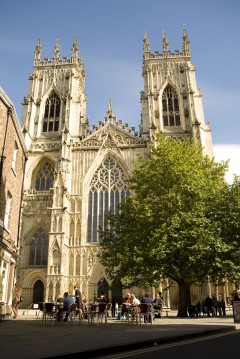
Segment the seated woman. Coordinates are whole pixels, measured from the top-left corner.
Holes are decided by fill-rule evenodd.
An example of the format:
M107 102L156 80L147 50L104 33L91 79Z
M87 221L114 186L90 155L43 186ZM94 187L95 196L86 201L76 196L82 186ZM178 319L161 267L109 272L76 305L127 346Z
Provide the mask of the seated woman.
M131 294L131 304L135 305L139 305L140 304L140 300L136 298L137 297L133 294Z

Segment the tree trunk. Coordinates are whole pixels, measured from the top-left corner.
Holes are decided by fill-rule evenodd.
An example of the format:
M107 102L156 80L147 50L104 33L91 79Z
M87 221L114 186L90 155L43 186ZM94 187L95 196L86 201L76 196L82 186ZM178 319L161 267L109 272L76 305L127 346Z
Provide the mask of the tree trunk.
M183 282L184 283L178 283L179 287L179 297L178 312L177 316L180 317L188 317L188 311L187 309L190 304L191 304L190 293L190 284L187 284Z

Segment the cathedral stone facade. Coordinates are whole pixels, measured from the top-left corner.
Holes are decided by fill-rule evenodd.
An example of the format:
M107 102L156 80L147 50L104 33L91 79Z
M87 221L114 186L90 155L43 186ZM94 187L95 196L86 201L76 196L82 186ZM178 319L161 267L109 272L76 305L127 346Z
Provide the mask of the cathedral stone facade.
M57 40L53 59L41 58L41 44L40 39L35 49L34 67L29 79L28 93L23 102L23 119L22 124L28 155L25 179L21 227L21 259L19 269L19 277L26 306L44 300L55 299L65 291L73 292L73 287L76 283L90 301L102 290L106 291L109 297L115 296L120 299L125 293L121 283L112 283L106 275L104 268L98 261L99 243L98 226L103 224L105 211L113 210L129 194L125 179L132 168L132 162L137 161L138 155L147 155L149 151L149 142L154 143L157 131L179 139L190 137L197 143L202 145L206 154L212 156L211 130L209 124L205 124L202 103L202 95L196 84L195 68L191 61L188 35L184 28L182 51L171 52L168 48L168 39L164 33L162 52L151 53L146 33L143 42L143 78L144 84L141 99L142 109L139 134L135 129L116 117L110 99L105 118L90 128L86 113L85 74L84 65L78 51L78 40L74 40L71 57L60 58L60 48ZM159 289L163 290L167 305L176 306L177 287L166 280L159 284ZM142 295L144 289L134 287L135 295Z

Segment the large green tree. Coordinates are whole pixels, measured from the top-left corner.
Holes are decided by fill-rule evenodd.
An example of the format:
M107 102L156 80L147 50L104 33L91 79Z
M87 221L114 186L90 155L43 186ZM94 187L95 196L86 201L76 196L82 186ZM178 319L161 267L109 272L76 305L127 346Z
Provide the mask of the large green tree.
M228 253L230 246L222 240L221 233L220 216L215 216L215 210L221 202L222 194L226 192L227 185L224 178L228 163L218 163L203 154L203 149L188 140L179 141L159 134L156 148L151 148L151 154L148 159L139 159L129 177L129 186L132 194L115 214L109 213L105 222L104 228L100 229L101 244L100 261L106 268L108 275L113 279L123 279L127 286L136 285L143 286L156 284L161 277L169 277L179 284L179 299L178 316L187 316L187 307L190 302L190 286L195 283L199 283L211 276L216 276L223 268L223 253Z
M240 177L235 176L233 183L228 185L225 191L223 192L219 202L214 210L215 218L219 221L220 225L220 234L223 241L227 244L229 248L227 252L222 251L222 263L225 263L222 267L222 271L219 277L216 272L215 280L219 282L224 283L225 280L229 280L236 283L236 287L240 285Z

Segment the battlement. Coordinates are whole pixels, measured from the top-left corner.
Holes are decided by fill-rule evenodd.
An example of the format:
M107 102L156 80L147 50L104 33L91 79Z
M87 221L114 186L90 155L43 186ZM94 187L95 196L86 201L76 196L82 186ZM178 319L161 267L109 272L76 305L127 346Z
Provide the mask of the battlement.
M185 57L190 58L190 54L187 54L182 51L176 50L173 52L169 51L165 51L161 53L162 52L156 51L152 53L150 52L144 53L144 58L147 59L158 59L175 58L181 58Z
M35 59L34 61L34 65L35 67L48 66L54 66L59 65L59 66L75 64L76 62L74 58L72 57L65 57L61 58L51 58L53 59L46 58L42 59L44 60ZM81 59L79 58L78 57L77 61L80 65L81 62Z

